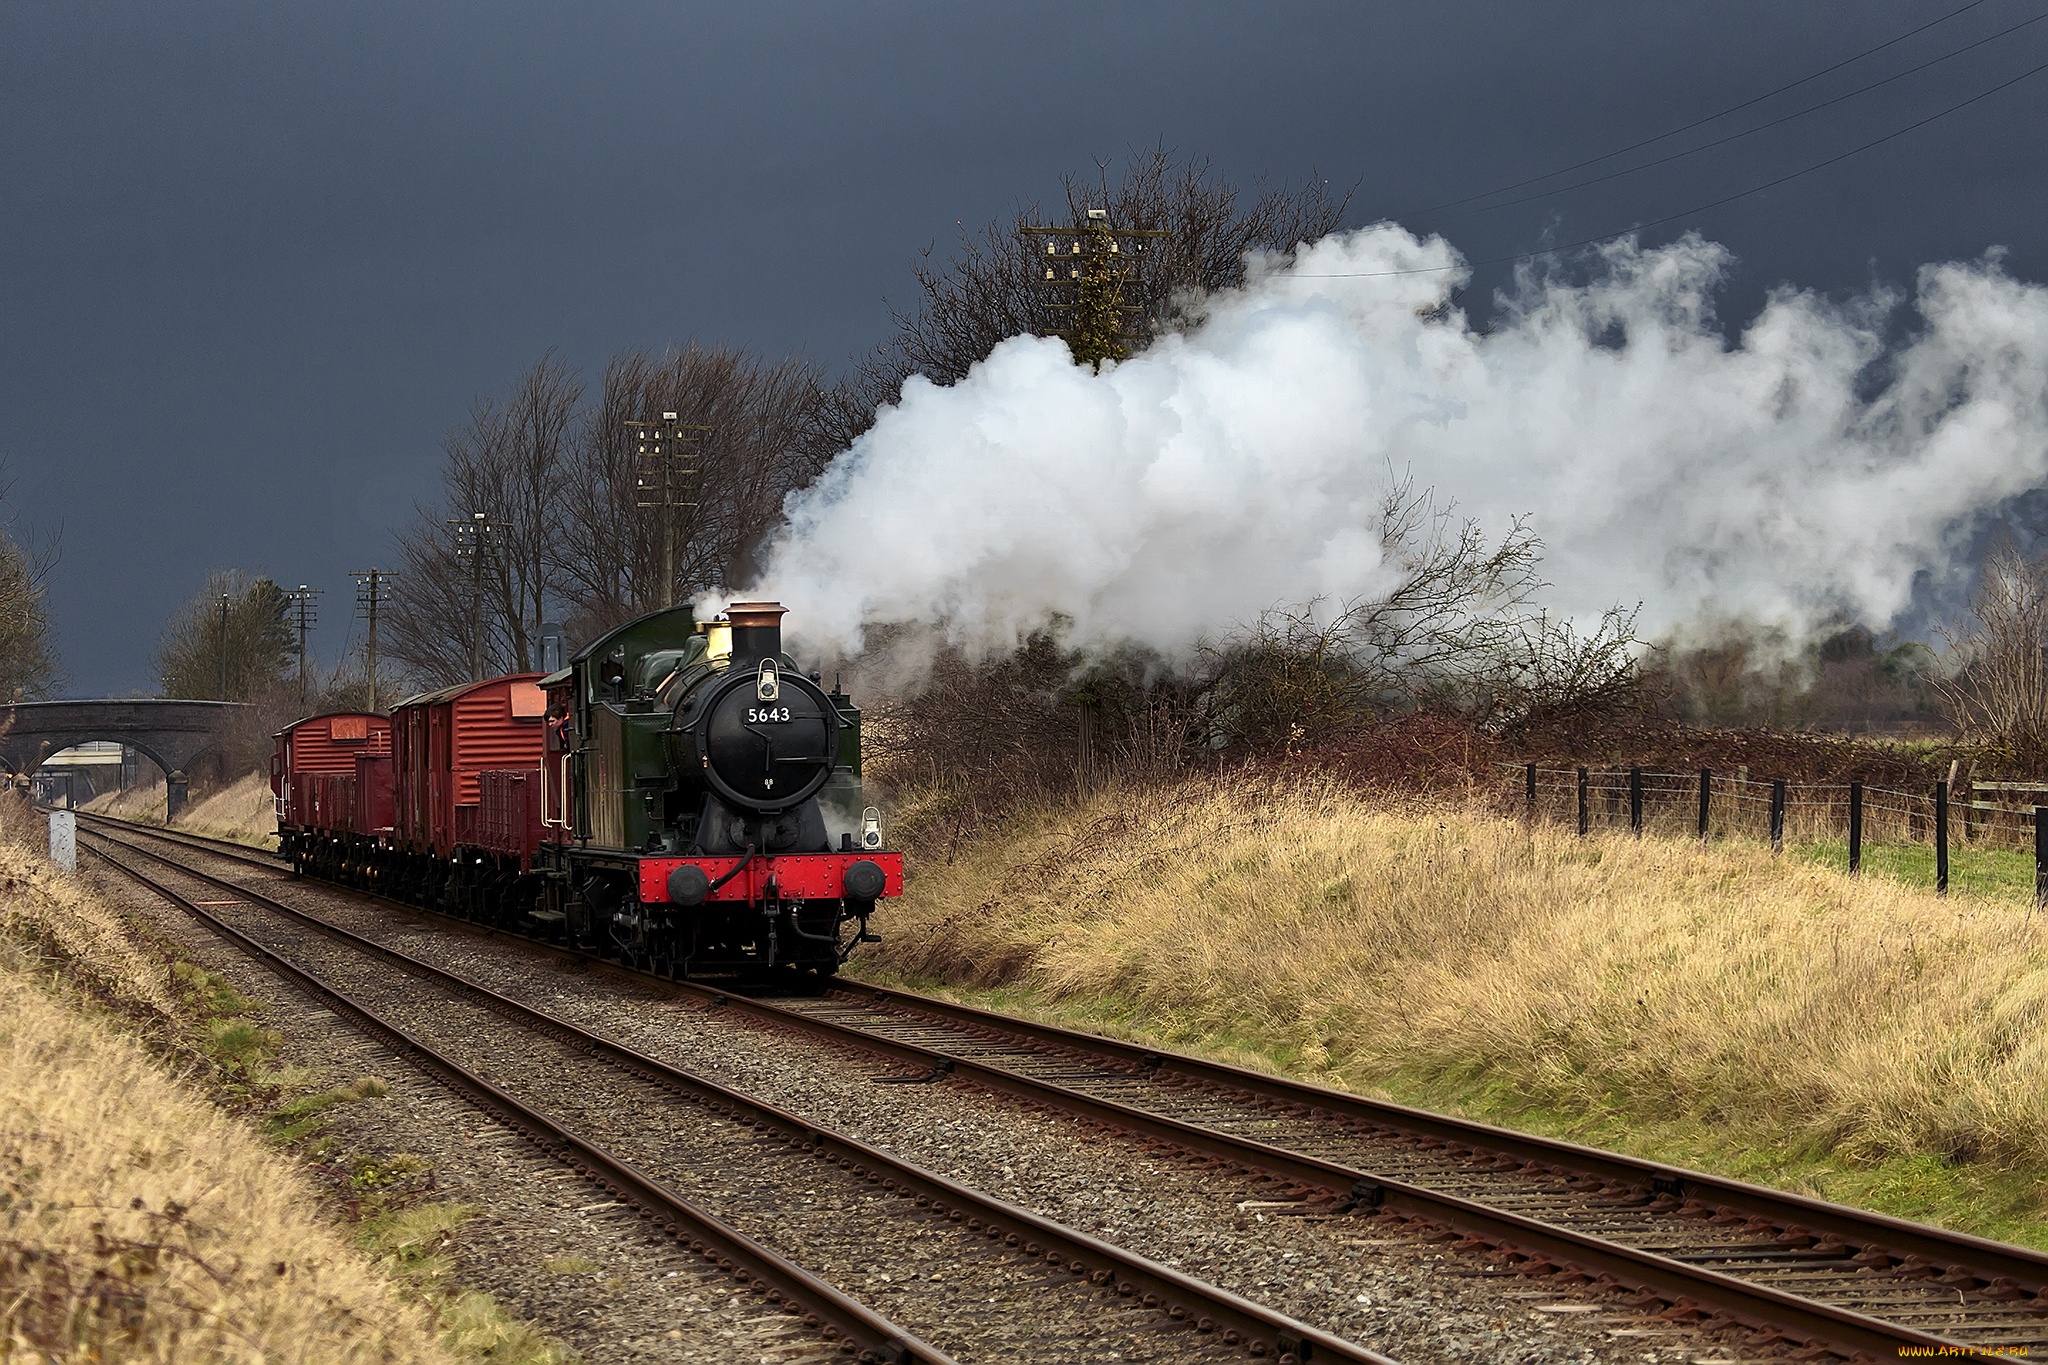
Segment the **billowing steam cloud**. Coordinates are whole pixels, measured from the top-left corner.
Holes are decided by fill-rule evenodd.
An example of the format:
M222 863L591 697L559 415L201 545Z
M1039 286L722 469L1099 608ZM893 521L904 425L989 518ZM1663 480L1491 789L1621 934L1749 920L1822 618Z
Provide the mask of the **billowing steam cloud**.
M1463 272L1387 274L1459 263L1452 248L1384 224L1304 247L1290 264L1257 264L1245 289L1213 300L1205 322L1097 376L1072 364L1059 340L1012 338L950 389L913 378L876 426L797 499L760 587L792 605L791 629L815 643L857 649L866 625L929 622L969 649L1004 649L1056 611L1072 618L1076 644L1137 640L1172 654L1279 604L1366 597L1390 582L1373 527L1388 482L1408 474L1497 534L1524 513L1543 542L1547 606L1581 617L1640 600L1651 633L1711 611L1800 626L1836 610L1881 623L1908 607L1916 571L1951 579L1957 553L1989 510L2048 479L2048 289L2007 278L1994 259L1921 271L1912 341L1888 352L1882 329L1903 301L1883 295L1846 306L1782 290L1730 347L1713 325L1711 299L1729 256L1697 237L1651 252L1617 244L1589 284L1527 280L1490 336L1474 333L1458 313L1430 321Z

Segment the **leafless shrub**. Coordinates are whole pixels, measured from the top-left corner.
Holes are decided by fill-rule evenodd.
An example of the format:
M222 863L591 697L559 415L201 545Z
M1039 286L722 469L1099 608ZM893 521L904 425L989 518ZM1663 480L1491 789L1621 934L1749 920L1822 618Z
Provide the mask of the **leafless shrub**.
M998 804L1018 796L1071 784L1079 736L1079 715L1069 691L1080 656L1060 646L1050 630L1034 635L1008 657L979 665L948 649L934 659L927 682L911 696L868 698L863 737L863 762L874 776L890 787L923 784L969 788L981 800Z
M2048 764L2048 560L2027 558L2008 540L1991 550L1970 601L1968 622L1945 634L1955 668L1934 683L1967 740L1983 745L2007 761L2031 769Z
M4 522L0 522L0 701L33 701L49 697L61 683L61 672L54 647L47 603L47 588L60 559L60 535L15 537ZM6 496L5 465L0 463L0 500Z
M1205 650L1211 742L1282 748L1319 742L1417 704L1468 707L1482 699L1531 639L1525 603L1537 588L1538 541L1520 521L1495 543L1473 521L1455 522L1452 510L1404 478L1393 483L1382 501L1375 530L1392 577L1387 588L1338 603L1319 600L1271 609L1239 632ZM1526 685L1537 679L1524 670Z
M1532 726L1552 726L1572 720L1596 720L1643 706L1646 699L1635 631L1637 610L1609 607L1591 631L1583 633L1567 619L1554 619L1546 612L1519 620L1504 641L1493 688L1479 709L1479 717L1495 734Z
M1631 615L1617 610L1589 637L1527 612L1539 546L1519 524L1496 542L1403 480L1380 505L1377 529L1391 575L1387 588L1331 607L1319 602L1273 609L1239 631L1178 662L1138 649L1088 657L1061 645L1058 621L1006 658L976 667L955 654L941 657L928 685L909 698L878 705L870 752L884 781L955 787L962 821L995 812L1014 801L1099 776L1146 780L1235 757L1336 746L1388 717L1426 708L1508 719L1606 703L1633 683Z

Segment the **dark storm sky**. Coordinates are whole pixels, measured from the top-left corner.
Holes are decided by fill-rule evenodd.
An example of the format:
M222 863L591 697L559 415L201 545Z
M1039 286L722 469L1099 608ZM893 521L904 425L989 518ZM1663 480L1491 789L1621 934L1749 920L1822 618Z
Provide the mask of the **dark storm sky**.
M1058 173L1156 143L1209 156L1229 176L1359 181L1351 225L1395 214L1481 260L1651 221L1833 155L2048 61L2048 22L1824 112L1663 170L1472 218L1405 213L1604 152L1796 79L1958 7L1960 0L1886 0L1864 4L832 5L207 3L109 5L67 0L0 8L0 455L11 464L16 525L65 526L54 604L71 696L147 689L155 632L213 567L238 567L328 589L316 649L332 658L347 639L348 569L391 563L390 532L435 487L441 434L551 347L589 374L615 349L706 339L839 362L883 337L918 249L1057 189ZM2048 277L2048 73L1891 143L1776 190L1647 232L1657 242L1690 227L1731 246L1743 263L1722 310L1739 321L1780 281L1842 294L2001 245L2016 276ZM1714 135L1858 86L2033 16L2037 0L1986 0L1929 32L1697 136ZM1506 273L1492 268L1466 297L1479 312Z

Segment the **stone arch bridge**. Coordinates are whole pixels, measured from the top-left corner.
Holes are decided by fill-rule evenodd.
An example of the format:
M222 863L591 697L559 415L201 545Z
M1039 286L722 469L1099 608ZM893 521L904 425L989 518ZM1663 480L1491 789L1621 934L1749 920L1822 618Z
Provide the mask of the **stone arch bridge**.
M121 698L0 704L0 763L10 772L24 776L33 773L49 755L92 740L111 741L129 745L156 763L171 784L174 804L178 804L183 775L198 757L214 746L225 722L251 708L245 703L169 699Z

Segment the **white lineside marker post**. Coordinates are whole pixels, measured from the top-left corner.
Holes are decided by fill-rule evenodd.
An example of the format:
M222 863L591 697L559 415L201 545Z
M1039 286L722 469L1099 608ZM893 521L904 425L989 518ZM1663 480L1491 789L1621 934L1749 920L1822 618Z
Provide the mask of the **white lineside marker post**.
M76 819L73 811L52 811L49 818L49 855L51 862L67 873L76 873Z

